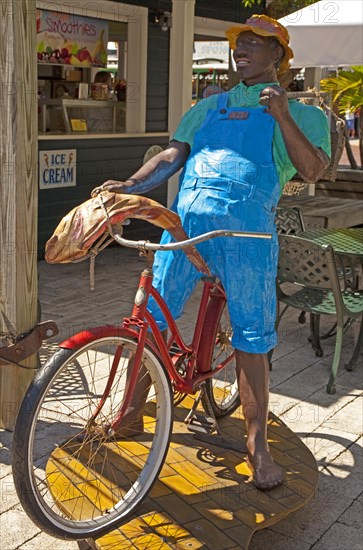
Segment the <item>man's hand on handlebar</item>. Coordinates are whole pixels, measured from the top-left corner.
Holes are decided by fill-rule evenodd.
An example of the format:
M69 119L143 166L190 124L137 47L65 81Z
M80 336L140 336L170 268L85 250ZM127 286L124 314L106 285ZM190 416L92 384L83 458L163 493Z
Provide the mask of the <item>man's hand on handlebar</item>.
M91 193L91 198L96 196L103 191L107 191L115 193L126 194L130 193L129 187L133 185L134 182L125 182L113 180L108 180L101 185L93 189Z

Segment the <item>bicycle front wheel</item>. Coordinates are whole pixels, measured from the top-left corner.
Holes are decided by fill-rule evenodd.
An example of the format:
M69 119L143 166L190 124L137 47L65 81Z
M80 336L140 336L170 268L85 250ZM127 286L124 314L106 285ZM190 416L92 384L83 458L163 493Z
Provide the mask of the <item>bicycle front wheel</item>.
M150 386L143 411L143 429L132 433L132 427L125 432L111 435L108 429L118 414L125 394L126 379L138 344L137 339L127 336L110 336L97 339L77 350L61 349L47 362L34 379L21 406L14 433L13 446L13 470L16 489L22 505L33 521L46 532L54 536L72 539L96 538L125 521L148 493L157 478L167 453L172 426L172 397L169 379L159 359L149 347L145 347L140 372L149 376ZM110 388L104 392L116 354L117 372Z
M217 374L212 378L206 380L206 392L208 399L202 398L202 403L206 412L210 414L209 403L216 418L220 418L233 413L240 404L240 400L237 379L235 355L231 342L233 332L231 327L227 305L225 304L218 323L214 340L212 343L213 349L211 355L211 369L215 370L218 365L224 363L225 367Z

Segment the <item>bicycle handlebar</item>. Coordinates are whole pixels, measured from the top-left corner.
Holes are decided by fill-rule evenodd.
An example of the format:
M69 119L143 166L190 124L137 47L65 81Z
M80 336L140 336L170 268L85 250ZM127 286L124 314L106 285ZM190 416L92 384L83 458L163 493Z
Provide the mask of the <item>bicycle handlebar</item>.
M135 248L141 250L159 251L177 250L198 244L204 241L219 237L244 237L271 239L273 235L269 233L236 231L230 230L216 230L199 235L199 236L182 241L166 244L151 243L151 242L143 240L139 241L128 240L122 237L121 234L114 233L113 236L117 243L128 248Z

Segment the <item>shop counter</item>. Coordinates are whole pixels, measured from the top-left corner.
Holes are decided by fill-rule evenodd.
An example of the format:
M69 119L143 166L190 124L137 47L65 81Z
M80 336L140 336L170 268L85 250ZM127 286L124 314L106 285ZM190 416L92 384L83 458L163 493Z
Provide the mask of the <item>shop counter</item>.
M125 122L126 104L122 101L119 102L114 100L72 99L58 98L60 99L39 99L40 115L39 128L42 134L57 132L73 133L102 132L125 132Z

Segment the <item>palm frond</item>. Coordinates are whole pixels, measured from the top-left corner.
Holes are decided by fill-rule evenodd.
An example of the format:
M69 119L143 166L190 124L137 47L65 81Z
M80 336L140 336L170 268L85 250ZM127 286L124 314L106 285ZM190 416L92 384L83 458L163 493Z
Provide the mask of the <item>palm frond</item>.
M342 112L349 108L355 110L358 108L363 106L363 66L355 66L348 70L340 70L338 76L321 80L321 87L322 90L331 94L333 103L338 104L339 111Z

